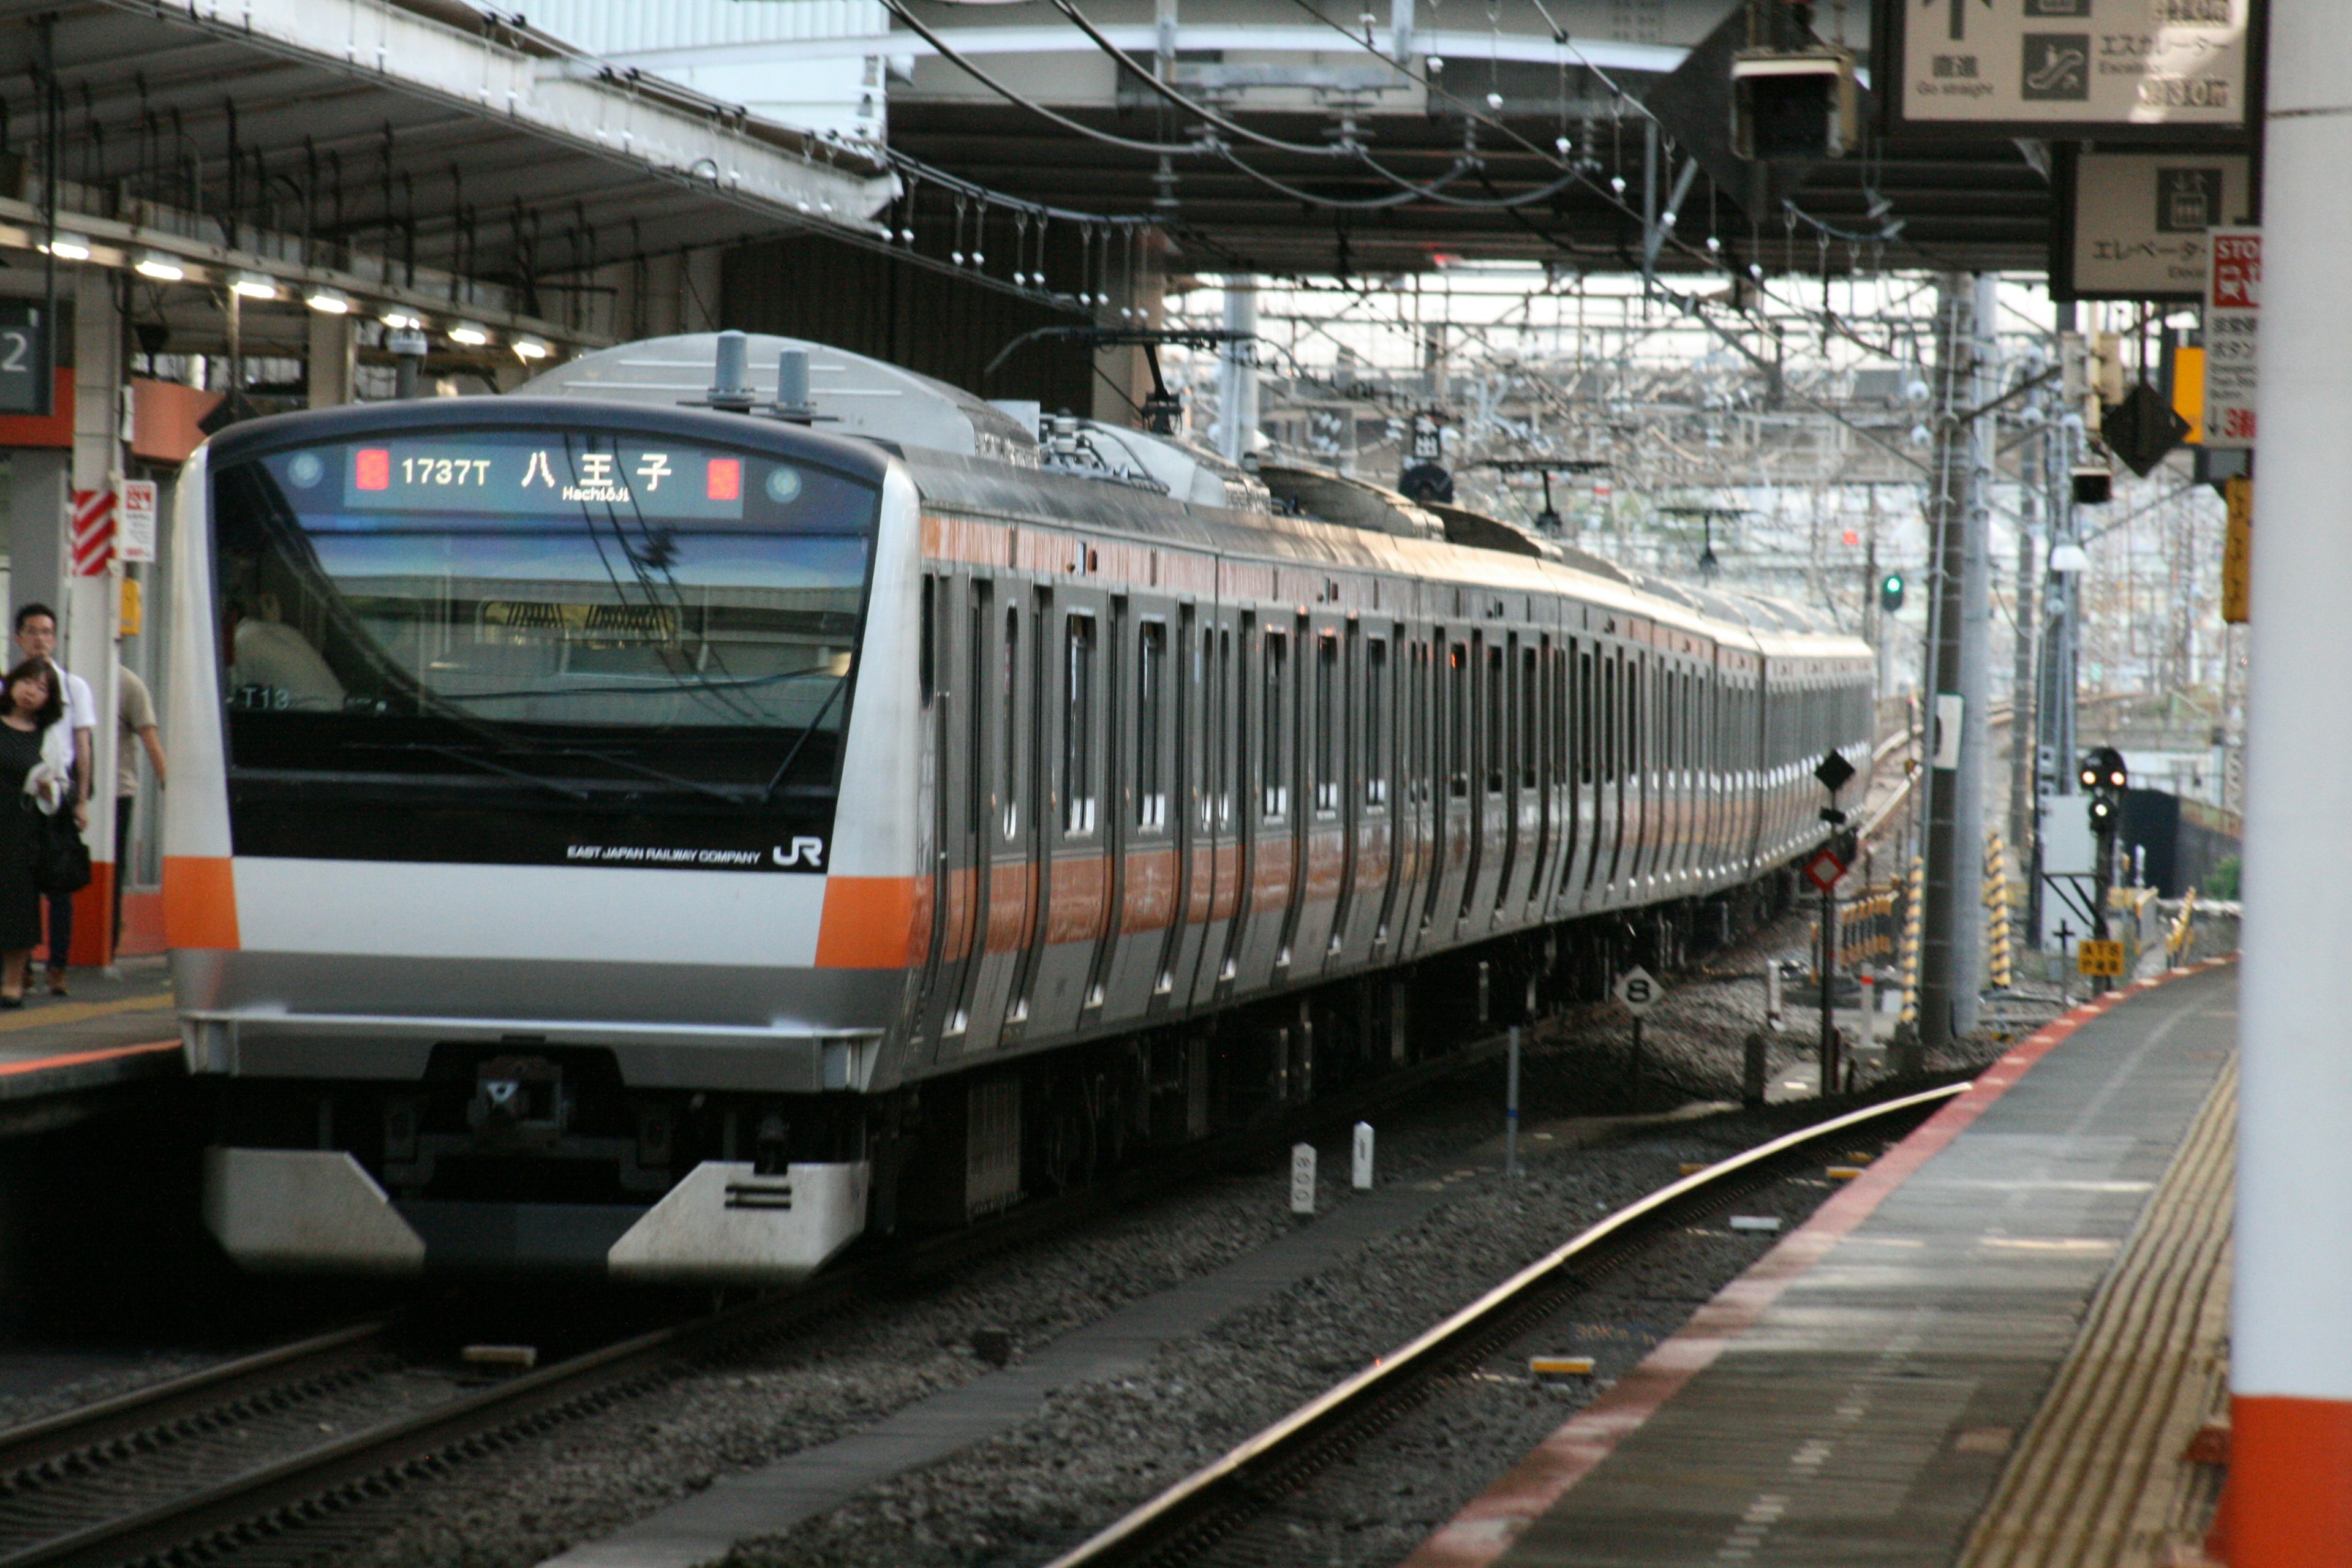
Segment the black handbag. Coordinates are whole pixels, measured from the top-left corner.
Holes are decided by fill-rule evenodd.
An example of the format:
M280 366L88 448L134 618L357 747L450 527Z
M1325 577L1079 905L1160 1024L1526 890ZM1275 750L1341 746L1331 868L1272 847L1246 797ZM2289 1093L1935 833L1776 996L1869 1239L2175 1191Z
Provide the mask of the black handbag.
M43 814L28 800L33 879L37 891L46 896L68 896L89 885L93 877L90 855L69 812L62 807L55 814Z

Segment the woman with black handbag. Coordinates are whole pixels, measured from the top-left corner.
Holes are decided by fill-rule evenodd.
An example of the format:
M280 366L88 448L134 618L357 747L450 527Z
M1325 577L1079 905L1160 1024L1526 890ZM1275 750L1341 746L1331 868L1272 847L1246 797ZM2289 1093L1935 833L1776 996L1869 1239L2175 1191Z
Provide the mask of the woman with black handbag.
M41 938L40 897L47 884L69 879L71 854L59 840L68 835L79 846L71 814L60 811L72 794L71 738L62 722L65 706L53 667L45 659L31 658L9 670L0 689L0 800L14 795L19 809L0 809L0 1008L23 1007L32 949Z

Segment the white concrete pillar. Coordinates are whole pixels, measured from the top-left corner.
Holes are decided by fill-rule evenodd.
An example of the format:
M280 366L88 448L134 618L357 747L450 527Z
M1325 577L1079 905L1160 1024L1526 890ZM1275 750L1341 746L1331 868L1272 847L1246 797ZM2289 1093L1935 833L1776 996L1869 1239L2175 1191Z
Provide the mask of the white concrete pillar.
M1239 461L1252 450L1258 417L1258 389L1256 373L1256 344L1253 342L1238 342L1226 344L1221 354L1219 426L1221 452L1229 461ZM1255 333L1257 327L1257 281L1248 274L1226 277L1223 288L1223 327L1231 332Z
M2342 86L2352 72L2352 12L2338 0L2277 0L2271 12L2250 685L2242 980L2240 987L2242 1072L2231 1365L2233 1433L2227 1512L2231 1568L2337 1568L2352 1562L2352 971L2345 947L2352 927L2352 688L2342 678L2352 654L2352 447L2343 430L2352 408L2352 296L2343 285L2344 258L2352 253L2352 212L2342 174L2352 163L2352 118Z
M311 310L309 319L309 351L307 362L308 406L314 409L341 406L354 401L356 323L352 316Z
M111 879L115 872L112 797L116 763L116 644L121 566L118 557L109 570L90 576L72 575L68 546L60 609L61 656L66 668L89 684L94 701L89 828L86 835L96 873L92 885L76 899L75 956L96 963L111 963ZM114 274L97 268L79 268L75 295L75 440L72 486L79 490L120 489L125 469L127 421L124 333Z

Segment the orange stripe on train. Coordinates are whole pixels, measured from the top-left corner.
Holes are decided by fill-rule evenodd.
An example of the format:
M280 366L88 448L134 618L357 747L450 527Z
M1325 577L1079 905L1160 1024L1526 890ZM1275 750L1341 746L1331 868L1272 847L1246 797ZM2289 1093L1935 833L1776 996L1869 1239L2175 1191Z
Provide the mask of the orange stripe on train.
M828 876L814 961L819 967L887 969L908 967L927 945L928 888L919 892L916 878Z
M162 890L166 942L171 948L237 950L240 946L232 861L228 857L163 857Z

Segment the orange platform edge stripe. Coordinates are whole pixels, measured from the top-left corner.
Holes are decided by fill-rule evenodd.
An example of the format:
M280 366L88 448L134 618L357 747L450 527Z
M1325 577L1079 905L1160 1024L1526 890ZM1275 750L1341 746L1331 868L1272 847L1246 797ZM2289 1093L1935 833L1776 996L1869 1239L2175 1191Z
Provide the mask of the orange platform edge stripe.
M240 947L232 860L226 857L166 857L163 861L162 889L166 943L172 948L235 950Z
M0 1077L15 1076L138 1056L178 1051L183 1047L180 1039L171 1039L65 1054L0 1065Z
M907 968L916 950L916 879L837 876L827 878L815 958L817 967L880 969Z

